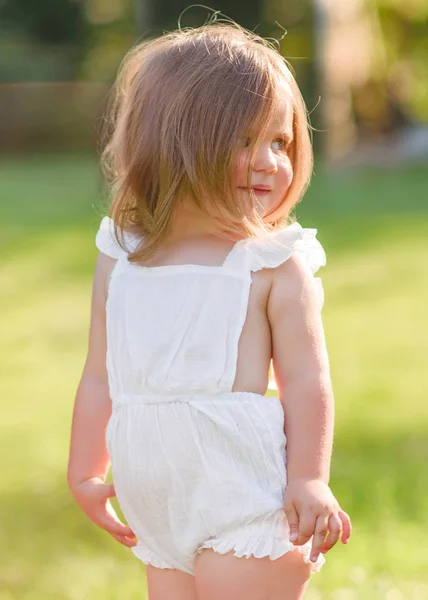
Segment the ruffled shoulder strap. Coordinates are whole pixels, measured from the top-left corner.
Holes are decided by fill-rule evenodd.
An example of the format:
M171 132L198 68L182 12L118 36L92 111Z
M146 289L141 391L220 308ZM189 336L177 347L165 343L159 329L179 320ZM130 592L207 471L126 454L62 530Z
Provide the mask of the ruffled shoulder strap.
M227 259L225 266L237 269L244 269L255 271L266 268L275 268L287 260L293 253L297 253L307 264L314 275L320 268L326 265L326 254L320 242L316 239L317 229L311 228L303 228L298 222L294 223L285 228L268 233L260 239L248 238L237 243ZM324 296L321 279L319 277L314 278L318 288L321 308L324 302Z
M227 260L227 266L234 267L245 266L252 271L257 271L264 268L275 268L287 260L293 253L298 252L307 263L313 273L326 264L326 254L320 243L316 238L317 229L303 228L297 221L285 228L268 233L260 239L248 238L237 243Z
M128 232L123 232L123 240L128 251L127 253L118 243L115 237L114 230L114 221L106 215L102 220L95 239L95 245L101 252L113 258L119 259L120 258L135 250L142 238Z

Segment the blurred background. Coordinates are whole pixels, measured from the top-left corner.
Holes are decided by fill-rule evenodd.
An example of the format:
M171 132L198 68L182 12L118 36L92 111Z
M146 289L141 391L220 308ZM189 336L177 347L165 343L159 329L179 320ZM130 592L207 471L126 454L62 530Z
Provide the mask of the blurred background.
M211 0L210 6L263 36L279 40L280 50L293 67L310 112L316 156L312 185L295 214L303 227L315 227L327 254L328 266L320 271L326 293L323 314L336 402L336 431L331 488L353 520L354 533L347 548L339 544L329 553L323 570L311 578L307 600L428 600L428 567L426 536L428 521L428 397L427 342L428 258L428 6L426 0ZM3 0L0 4L0 302L1 433L2 475L0 482L0 596L2 600L146 599L145 567L127 549L90 522L73 501L65 483L74 397L86 354L92 277L96 255L94 237L109 200L99 170L99 132L107 95L124 54L138 41L177 28L180 15L190 4L179 0ZM200 4L181 15L181 27L201 26L212 13ZM122 517L115 499L111 502Z

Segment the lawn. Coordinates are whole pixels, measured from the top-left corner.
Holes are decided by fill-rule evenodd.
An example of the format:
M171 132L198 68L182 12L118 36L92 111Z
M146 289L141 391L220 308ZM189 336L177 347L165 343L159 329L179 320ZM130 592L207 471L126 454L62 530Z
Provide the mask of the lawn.
M354 532L348 546L337 545L327 556L326 566L311 579L307 600L428 600L428 562L425 549L428 520L428 402L427 337L428 275L428 176L422 167L346 172L334 176L318 166L310 188L296 214L303 227L318 227L318 237L327 252L328 266L321 271L325 294L323 314L336 402L336 433L330 485L344 509L352 516ZM102 213L103 192L95 159L84 156L44 156L3 160L0 164L1 246L0 374L2 411L0 445L2 456L1 500L0 591L1 600L145 599L146 595L144 567L124 546L90 523L71 498L65 483L73 402L86 351L92 274L96 253L94 237Z

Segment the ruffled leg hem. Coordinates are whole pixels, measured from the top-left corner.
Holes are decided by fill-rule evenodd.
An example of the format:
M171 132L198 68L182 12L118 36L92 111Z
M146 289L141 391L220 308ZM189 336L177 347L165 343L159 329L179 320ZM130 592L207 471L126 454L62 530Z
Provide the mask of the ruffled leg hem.
M310 559L312 539L302 546L296 546L287 538L268 535L258 535L248 536L244 530L238 533L233 536L218 538L212 538L199 547L197 551L199 553L206 548L212 549L221 554L225 554L233 550L235 556L248 558L251 556L258 558L268 557L272 560L276 560L281 556L290 551L298 550L303 556L305 563L309 563L313 566L311 573L318 572L325 562L325 558L321 553L314 564Z
M165 569L169 569L174 568L157 554L153 551L145 544L139 539L137 545L131 547L132 551L137 558L147 565L151 565L158 568Z

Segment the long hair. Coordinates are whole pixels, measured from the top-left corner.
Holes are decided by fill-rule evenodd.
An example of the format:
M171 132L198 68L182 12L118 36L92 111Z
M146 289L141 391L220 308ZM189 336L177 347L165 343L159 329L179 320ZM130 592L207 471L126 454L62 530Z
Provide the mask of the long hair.
M112 92L109 117L106 121L105 140L101 163L112 193L110 215L115 223L115 235L120 245L126 250L122 235L125 230L137 233L145 241L128 257L131 262L143 262L152 256L167 234L173 212L184 198L189 198L213 220L213 229L226 238L240 239L282 227L289 222L291 210L302 198L309 184L313 167L313 157L307 110L300 91L287 62L270 42L232 22L209 22L198 28L180 29L138 44L128 52L122 62ZM233 180L233 168L239 152L239 142L251 131L257 131L249 155L247 182L249 188L254 157L278 102L284 102L293 113L293 139L289 152L293 173L292 183L281 201L271 213L261 217L255 208L256 196L251 192L251 207L240 198Z

